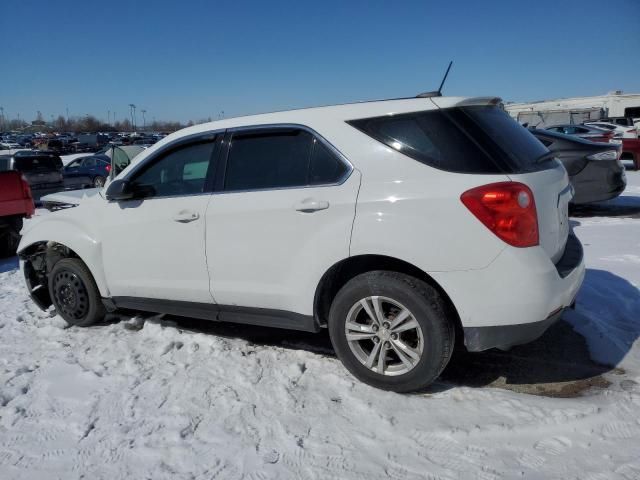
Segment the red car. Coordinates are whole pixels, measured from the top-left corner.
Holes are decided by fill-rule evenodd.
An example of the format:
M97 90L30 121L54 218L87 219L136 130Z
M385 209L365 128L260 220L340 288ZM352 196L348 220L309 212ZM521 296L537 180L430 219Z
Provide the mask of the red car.
M31 217L35 211L34 203L29 185L20 172L13 170L8 171L0 171L0 257L14 255L19 242L23 219Z
M640 167L640 139L624 138L622 140L622 154L620 158L622 160L632 160L634 164L634 169L639 171Z

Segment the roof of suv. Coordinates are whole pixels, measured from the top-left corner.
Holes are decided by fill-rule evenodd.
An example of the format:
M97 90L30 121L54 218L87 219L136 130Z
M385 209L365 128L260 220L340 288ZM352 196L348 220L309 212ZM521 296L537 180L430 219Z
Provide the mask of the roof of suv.
M170 135L166 138L211 130L274 123L300 123L304 124L311 121L329 119L333 121L338 120L349 120L377 116L440 108L447 108L459 106L484 105L495 105L502 101L496 97L429 97L427 98L410 98L370 101L278 111L269 113L241 116L209 122L184 129Z
M197 125L180 130L165 137L132 160L131 165L136 164L168 143L185 136L216 130L228 129L238 127L279 124L304 125L312 128L335 125L336 121L344 122L350 120L412 112L423 110L480 105L497 105L503 101L497 97L431 97L421 98L413 97L396 99L371 101L287 110L261 114L233 117Z

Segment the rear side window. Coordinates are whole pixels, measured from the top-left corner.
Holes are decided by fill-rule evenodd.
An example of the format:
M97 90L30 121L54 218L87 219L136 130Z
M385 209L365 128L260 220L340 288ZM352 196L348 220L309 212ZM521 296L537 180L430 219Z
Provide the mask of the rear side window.
M318 185L336 183L347 173L348 168L346 164L342 161L321 142L314 138L313 145L313 150L310 163L309 172L309 185Z
M224 189L228 191L302 187L313 185L324 185L338 183L348 171L348 166L341 160L329 148L307 131L296 129L278 129L267 131L258 131L247 133L237 133L233 135L229 150L225 175Z
M412 158L435 168L452 172L489 174L494 173L515 173L536 170L543 168L537 161L548 154L548 149L500 108L493 106L475 106L468 107L426 111L349 121L349 124L388 146Z
M9 169L10 161L10 157L0 157L0 172L3 171L8 171Z

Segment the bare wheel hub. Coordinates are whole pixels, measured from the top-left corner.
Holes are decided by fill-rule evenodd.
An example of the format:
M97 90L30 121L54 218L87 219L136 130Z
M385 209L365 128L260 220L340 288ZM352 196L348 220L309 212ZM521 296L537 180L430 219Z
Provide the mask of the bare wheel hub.
M79 320L85 317L89 310L89 299L87 290L81 279L74 273L70 271L64 270L57 273L54 279L53 287L53 291L56 302L56 306L64 316Z

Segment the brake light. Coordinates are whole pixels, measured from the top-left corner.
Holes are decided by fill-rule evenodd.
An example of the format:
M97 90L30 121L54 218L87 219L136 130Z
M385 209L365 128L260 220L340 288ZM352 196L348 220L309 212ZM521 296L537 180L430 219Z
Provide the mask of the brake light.
M27 181L23 175L21 178L21 182L22 194L23 198L31 199L32 195L29 183Z
M539 245L539 233L536 207L533 194L527 185L516 182L501 182L474 188L465 192L461 196L462 203L490 230L501 239L510 245L521 248Z
M111 169L111 165L109 164L108 163L105 167L106 172L109 173L110 173Z

